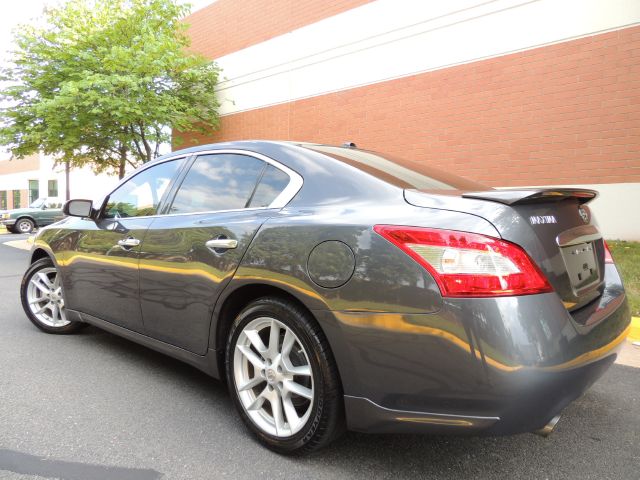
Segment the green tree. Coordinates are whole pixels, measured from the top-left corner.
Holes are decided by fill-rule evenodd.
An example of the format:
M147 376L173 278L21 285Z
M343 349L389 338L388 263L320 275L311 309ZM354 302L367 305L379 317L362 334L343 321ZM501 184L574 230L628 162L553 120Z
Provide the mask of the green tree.
M45 10L43 26L23 25L15 35L16 48L8 65L0 70L4 86L0 92L0 144L8 146L14 156L19 158L41 150L74 167L91 165L96 172L116 172L122 177L127 166L135 167L158 156L160 145L171 140L171 129L203 132L218 126L218 105L215 92L219 71L215 63L188 51L189 41L183 19L190 9L172 0L71 0L57 8Z

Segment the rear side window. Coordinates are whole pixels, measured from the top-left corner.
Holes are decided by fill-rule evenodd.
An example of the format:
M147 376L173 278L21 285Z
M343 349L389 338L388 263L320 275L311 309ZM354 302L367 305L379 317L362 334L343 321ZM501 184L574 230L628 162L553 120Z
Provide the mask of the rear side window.
M245 208L266 165L263 161L249 156L233 154L214 154L201 156L196 159L177 192L170 211L172 213L190 213L238 209Z
M290 180L289 175L277 168L271 165L268 165L250 201L248 206L253 208L260 207L268 207L287 186Z

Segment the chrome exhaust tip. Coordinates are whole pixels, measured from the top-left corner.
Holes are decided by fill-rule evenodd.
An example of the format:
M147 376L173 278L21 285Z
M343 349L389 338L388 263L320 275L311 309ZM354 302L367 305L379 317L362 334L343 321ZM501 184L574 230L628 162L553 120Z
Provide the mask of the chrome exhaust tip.
M556 415L542 428L534 431L533 433L534 433L543 437L548 437L554 430L560 418L560 415Z

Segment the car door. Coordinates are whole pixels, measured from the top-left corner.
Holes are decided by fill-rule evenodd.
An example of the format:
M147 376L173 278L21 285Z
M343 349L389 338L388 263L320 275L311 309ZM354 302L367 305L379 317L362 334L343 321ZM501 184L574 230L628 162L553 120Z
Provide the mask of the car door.
M50 224L54 222L57 217L62 217L63 215L61 210L56 202L47 199L41 208L41 212L38 212L39 218L37 222L39 226L45 226Z
M163 198L167 193L185 159L179 158L152 165L130 178L109 195L97 220L83 220L73 233L76 237L74 246L63 256L66 303L68 308L85 313L138 332L144 331L139 301L139 277L138 264L141 244L149 226L153 221Z
M148 335L198 354L206 353L214 305L221 291L233 275L244 253L260 226L292 197L293 189L287 187L291 184L296 192L301 184L301 176L256 154L220 152L200 155L195 159L180 184L174 190L173 200L167 207L167 215L157 217L150 226L142 245L140 261L140 292L142 316Z

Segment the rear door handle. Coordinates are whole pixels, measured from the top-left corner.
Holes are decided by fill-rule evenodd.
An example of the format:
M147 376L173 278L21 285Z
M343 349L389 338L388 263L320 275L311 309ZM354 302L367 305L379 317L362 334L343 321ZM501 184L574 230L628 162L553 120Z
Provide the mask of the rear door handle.
M224 238L218 238L207 241L205 244L207 248L219 250L235 249L238 245L238 241L234 239Z
M126 247L135 247L139 245L141 241L135 238L129 237L128 238L122 239L117 242L119 246Z

